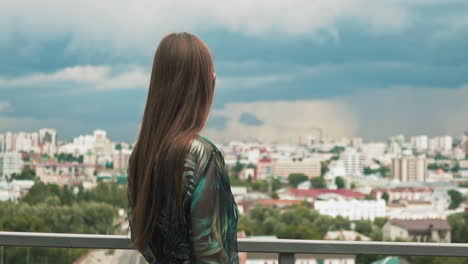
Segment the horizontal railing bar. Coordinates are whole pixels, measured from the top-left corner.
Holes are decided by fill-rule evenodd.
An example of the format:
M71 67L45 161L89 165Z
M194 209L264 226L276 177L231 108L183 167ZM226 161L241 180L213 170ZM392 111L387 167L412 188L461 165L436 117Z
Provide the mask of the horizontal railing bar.
M315 254L334 254L355 255L362 254L371 255L375 254L382 255L391 255L432 256L451 256L468 257L468 244L454 243L428 243L406 242L345 241L325 240L307 240L273 239L269 240L263 239L243 238L238 240L238 248L240 252L290 253ZM0 246L44 247L77 248L110 249L133 249L131 245L131 241L128 236L118 235L63 234L59 233L38 233L16 232L0 232Z

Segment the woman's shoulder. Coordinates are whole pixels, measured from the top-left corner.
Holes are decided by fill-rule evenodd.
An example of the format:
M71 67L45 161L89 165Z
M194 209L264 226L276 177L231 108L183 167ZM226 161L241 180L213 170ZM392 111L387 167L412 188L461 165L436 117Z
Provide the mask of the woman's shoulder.
M206 154L210 154L213 152L219 152L219 151L215 144L207 138L201 135L197 134L195 138L193 140L190 147L190 153Z
M218 163L220 159L224 163L224 157L223 159L222 154L215 144L207 138L203 136L197 134L193 140L191 144L190 149L188 153L188 157L194 162L201 171L204 168L212 162L216 162Z

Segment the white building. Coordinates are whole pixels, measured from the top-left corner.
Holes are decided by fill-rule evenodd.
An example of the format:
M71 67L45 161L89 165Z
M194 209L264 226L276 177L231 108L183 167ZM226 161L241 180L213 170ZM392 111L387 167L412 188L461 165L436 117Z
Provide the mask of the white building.
M3 152L8 152L12 151L11 146L12 144L13 143L7 141L11 138L11 134L10 132L6 132L8 133L0 134L0 153ZM10 147L6 147L9 145ZM7 136L10 135L9 137Z
M6 132L5 135L5 145L4 152L10 152L14 151L14 134L10 132Z
M352 241L371 241L371 238L368 237L362 234L352 230L341 230L337 231L328 231L324 237L323 239L326 240L333 240Z
M357 176L361 176L363 175L364 165L365 158L363 153L359 151L358 151L354 148L349 148L342 152L340 156L340 160L343 161L343 162L345 169L346 176L352 177Z
M1 178L6 177L8 177L15 173L20 175L22 168L22 157L20 153L14 152L2 152L4 153L0 153L0 176Z
M39 135L37 132L28 133L24 132L20 132L16 133L7 132L4 134L0 134L0 152L40 152Z
M2 152L6 152L6 143L5 134L1 134L0 132L0 153Z
M421 136L416 136L411 138L411 145L413 149L414 147L417 151L421 152L425 152L428 148L428 136L426 135L419 135Z
M358 148L362 146L363 144L363 139L359 137L354 137L356 138L351 138L350 141L350 146L354 148Z
M32 180L13 180L10 182L4 181L0 181L0 201L15 201L19 200L22 196L26 194L29 189L34 185L34 181Z
M253 149L252 149L247 152L247 162L250 163L257 164L260 158L261 158L261 154L259 149L257 148Z
M113 150L113 145L111 141L107 136L107 135L106 131L102 130L95 130L94 133L95 142L94 149L94 153L97 155L111 155L111 154Z
M328 215L334 217L341 216L349 219L350 220L373 220L377 217L385 217L386 213L386 207L385 200L346 200L336 200L320 201L318 200L314 202L314 206L315 210L324 215Z
M429 151L434 152L451 153L453 146L453 138L450 136L439 136L441 137L437 137L430 139L429 144Z
M371 196L377 199L381 199L383 194L386 192L389 198L388 201L397 200L420 201L430 201L432 196L434 192L434 188L426 186L421 186L417 187L403 187L381 188L376 188L372 190Z
M39 152L39 137L37 132L30 133L20 132L16 134L15 135L15 139L14 150L17 152L23 151L26 152Z
M255 178L255 168L244 168L240 171L239 175L239 179L244 180L248 180L249 178L250 177L253 181Z
M369 144L365 144L361 147L363 154L364 152L365 159L365 163L369 165L373 162L374 159L379 160L385 155L385 151L387 147L385 143L367 143Z
M114 149L113 144L107 137L106 131L102 130L95 130L93 135L81 135L73 139L73 142L60 147L59 152L70 153L75 156L84 155L89 152L98 156L109 156L111 160L112 153Z

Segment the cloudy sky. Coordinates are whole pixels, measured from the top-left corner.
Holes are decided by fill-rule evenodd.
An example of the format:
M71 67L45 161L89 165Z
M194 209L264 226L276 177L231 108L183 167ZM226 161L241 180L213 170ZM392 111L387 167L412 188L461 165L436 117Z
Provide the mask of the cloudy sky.
M321 127L328 136L361 136L368 140L384 139L397 133L459 136L468 126L468 2L464 0L390 0L386 1L364 0L261 0L213 1L149 0L133 1L111 0L92 1L34 0L2 0L0 17L0 131L32 131L42 127L58 128L60 139L69 139L97 128L106 129L113 140L134 140L147 94L149 74L155 49L160 39L169 32L190 31L205 40L213 52L218 76L214 108L204 133L216 140L240 139L251 136L268 140L289 140L315 133L315 128Z

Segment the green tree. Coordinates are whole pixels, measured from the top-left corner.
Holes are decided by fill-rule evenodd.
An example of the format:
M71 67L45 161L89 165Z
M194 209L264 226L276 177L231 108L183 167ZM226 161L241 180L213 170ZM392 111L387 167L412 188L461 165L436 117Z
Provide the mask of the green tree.
M67 186L61 188L57 185L49 184L38 182L32 187L27 195L17 203L9 202L0 202L0 230L5 231L34 232L73 233L108 234L114 234L117 227L114 223L117 213L117 207L106 203L90 201L84 202L78 200L84 198L73 193L73 187ZM86 249L36 248L29 249L23 248L8 247L4 249L5 263L11 263L15 264L26 263L26 255L30 263L72 263L87 251ZM80 192L85 190L81 188Z
M113 162L106 162L105 167L108 169L113 169Z
M119 142L117 145L116 143L115 150L121 151L119 150L122 150L122 146Z
M248 168L254 168L255 170L256 166L256 165L252 163L250 163L245 167Z
M329 153L339 154L345 150L345 148L341 146L335 146L334 148L329 151Z
M305 174L301 173L290 173L288 177L288 181L290 185L296 188L298 185L298 184L308 180L308 178Z
M326 162L321 162L321 177L323 177L327 174L329 170L328 163Z
M232 171L236 174L240 173L244 167L245 166L241 163L239 162L241 161L236 161L235 165L233 166Z
M387 204L389 200L389 198L390 198L388 193L386 192L383 193L381 198L386 201Z
M373 225L371 221L367 220L358 220L356 221L355 222L355 231L365 235L370 237L373 229Z
M457 190L453 190L453 189L448 191L448 195L450 196L451 203L450 201L449 209L454 209L458 208L461 203L463 200L463 195L459 192Z
M451 227L452 228L451 233L451 239L453 243L468 243L468 213L462 212L463 213L459 213L448 215L447 220Z
M15 173L11 175L11 179L24 180L35 180L36 178L36 174L35 170L31 169L29 165L26 165L20 174L17 174Z
M268 193L269 192L269 188L270 182L271 180L271 185L273 193L274 192L277 190L282 188L284 186L283 185L279 179L275 178L271 178L271 179L262 180L258 180L252 183L251 186L252 190L261 192Z
M326 188L326 183L324 178L322 177L315 177L310 180L311 182L312 187L315 188Z
M369 167L365 167L363 172L364 172L365 175L378 174L385 178L390 176L391 170L389 167L382 166L377 169L373 169Z
M390 176L391 170L389 167L385 167L383 166L378 169L380 171L378 171L382 177L386 178Z
M338 189L342 189L346 187L346 183L344 178L339 176L335 178L335 183Z
M365 175L369 175L374 173L374 170L368 167L364 167L364 171L363 171Z
M277 237L281 239L311 239L315 240L322 239L322 237L319 231L315 228L311 228L304 226L300 226L284 225L278 230L277 235Z

